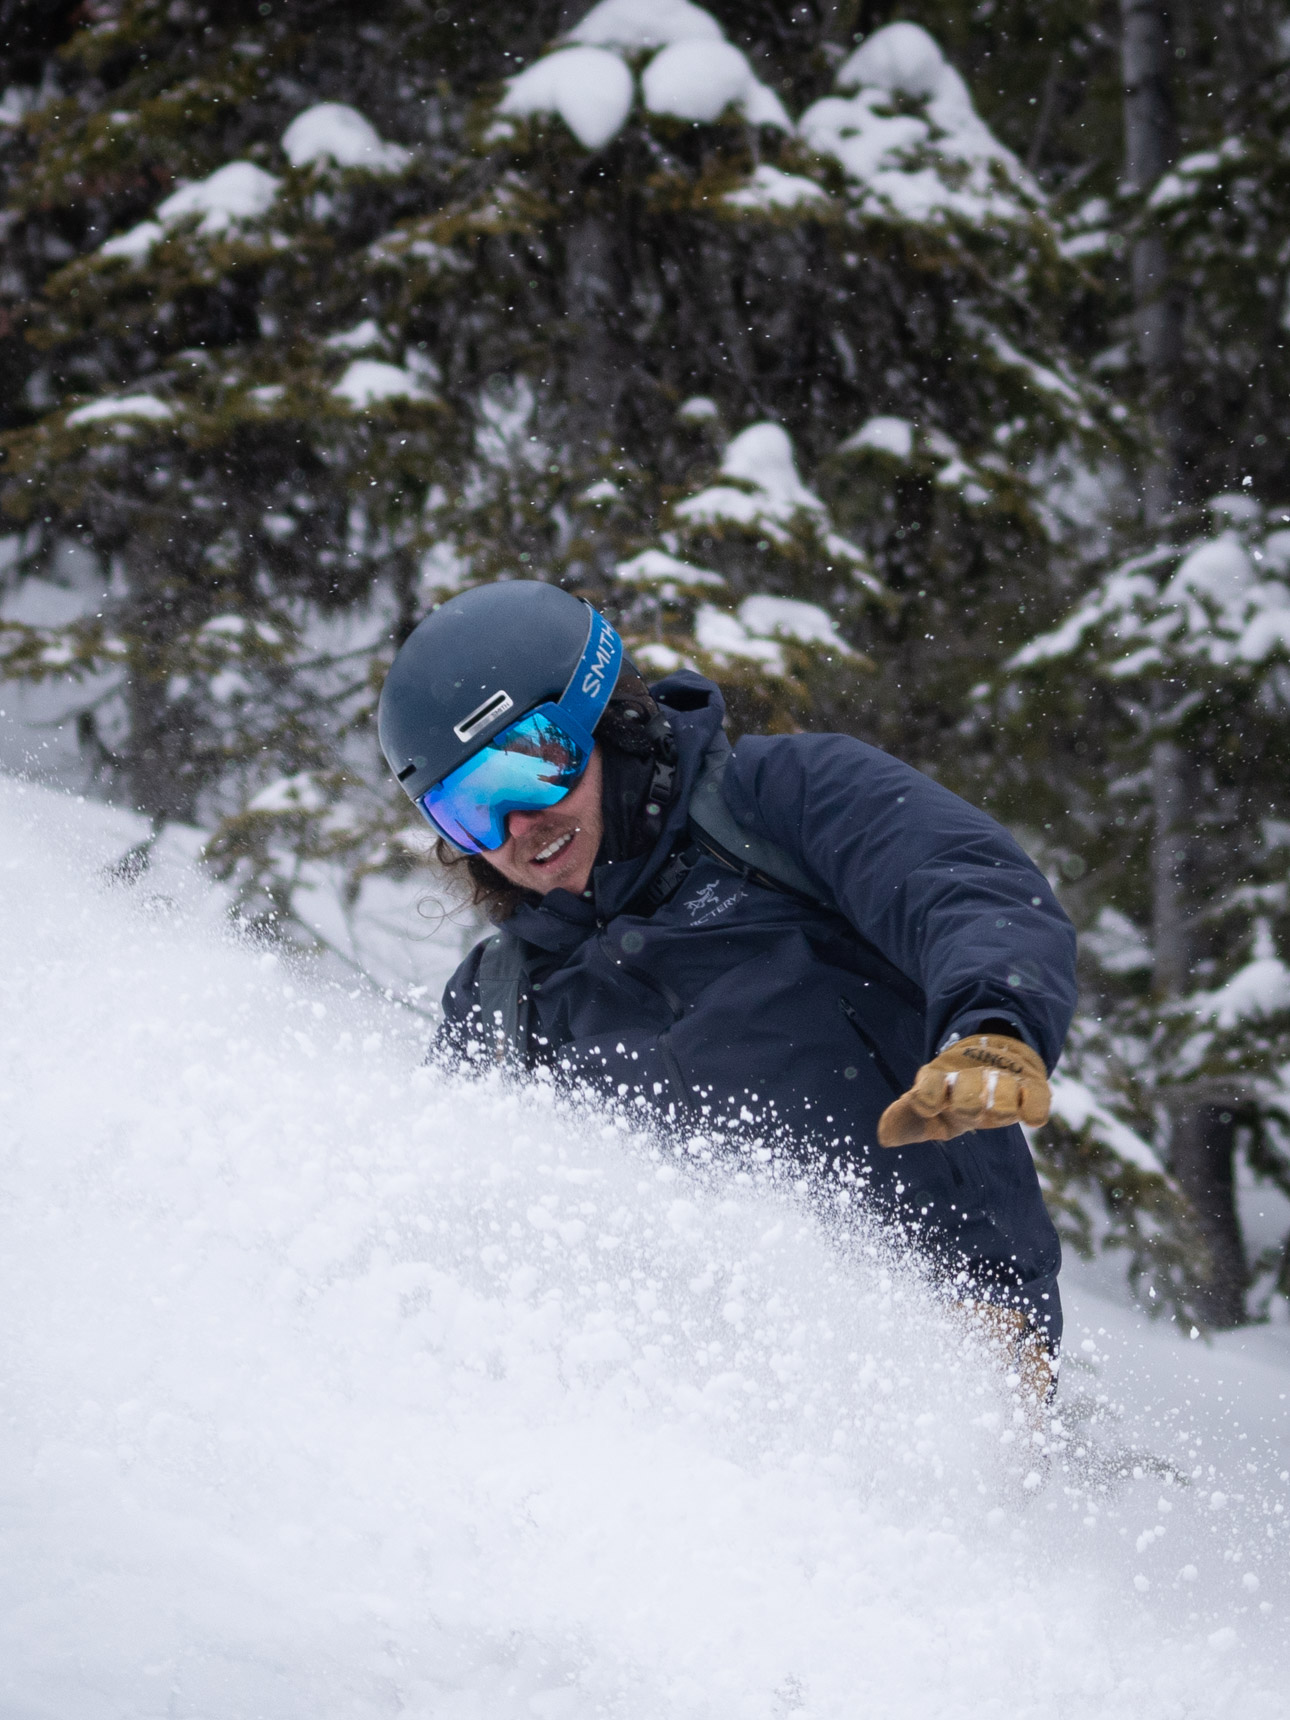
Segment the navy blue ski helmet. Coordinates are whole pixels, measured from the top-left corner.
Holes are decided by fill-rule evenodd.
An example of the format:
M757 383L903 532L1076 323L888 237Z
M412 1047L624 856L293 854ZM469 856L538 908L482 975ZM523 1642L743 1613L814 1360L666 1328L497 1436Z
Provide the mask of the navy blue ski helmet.
M610 700L624 656L619 634L587 603L553 585L534 581L503 581L461 592L429 613L403 642L386 677L378 706L378 734L384 756L408 797L416 803L435 784L483 748L498 733L534 707L555 702L590 734Z

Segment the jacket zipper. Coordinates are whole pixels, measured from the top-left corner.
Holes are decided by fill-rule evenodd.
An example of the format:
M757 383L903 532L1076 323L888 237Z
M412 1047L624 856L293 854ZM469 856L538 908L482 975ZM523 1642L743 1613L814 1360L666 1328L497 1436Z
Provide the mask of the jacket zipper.
M890 1066L848 999L844 996L838 996L839 1007L866 1049L878 1071L890 1089L894 1098L900 1097L905 1089L898 1081Z
M668 1071L675 1090L678 1112L685 1113L692 1111L694 1104L677 1058L665 1035L660 1035L657 1043L661 1058Z

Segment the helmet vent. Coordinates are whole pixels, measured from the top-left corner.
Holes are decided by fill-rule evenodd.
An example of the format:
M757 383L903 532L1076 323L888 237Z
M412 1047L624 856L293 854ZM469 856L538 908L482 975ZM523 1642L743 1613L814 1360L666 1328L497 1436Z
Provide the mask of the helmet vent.
M481 730L499 716L513 707L514 701L506 691L499 690L455 726L453 732L461 742L468 742Z

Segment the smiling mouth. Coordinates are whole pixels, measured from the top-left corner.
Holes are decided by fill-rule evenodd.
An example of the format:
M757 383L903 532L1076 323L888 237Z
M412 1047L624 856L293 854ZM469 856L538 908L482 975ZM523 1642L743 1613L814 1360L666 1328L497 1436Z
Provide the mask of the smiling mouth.
M577 831L566 831L533 856L532 864L543 865L548 863L561 853L572 841Z

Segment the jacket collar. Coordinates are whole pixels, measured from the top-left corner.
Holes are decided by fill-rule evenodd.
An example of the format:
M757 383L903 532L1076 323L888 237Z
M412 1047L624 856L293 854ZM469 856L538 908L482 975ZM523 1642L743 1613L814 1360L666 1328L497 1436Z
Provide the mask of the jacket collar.
M506 923L520 939L553 952L573 948L600 925L626 910L664 866L687 828L690 795L707 750L722 727L726 707L717 685L693 672L682 671L650 687L651 693L668 715L676 737L678 764L676 787L658 839L647 854L632 859L602 863L592 873L590 901L556 889L534 903L523 903Z

